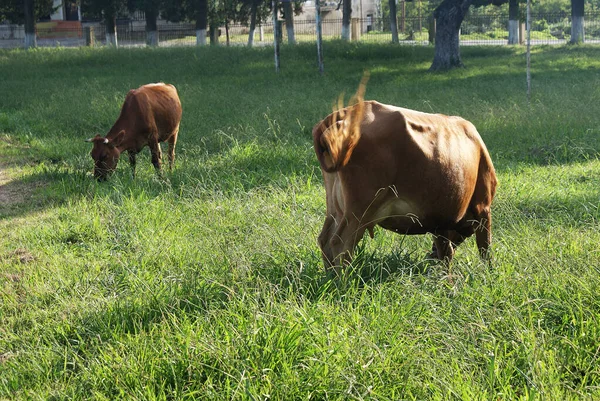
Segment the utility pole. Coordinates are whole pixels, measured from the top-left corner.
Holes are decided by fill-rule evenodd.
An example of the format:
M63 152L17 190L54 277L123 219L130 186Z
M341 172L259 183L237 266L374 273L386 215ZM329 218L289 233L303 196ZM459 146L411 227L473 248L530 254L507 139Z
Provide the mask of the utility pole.
M277 0L272 0L273 18L273 24L274 44L275 70L278 74L280 70L280 53L278 36L279 34L278 30L277 17Z
M317 48L318 66L319 72L322 76L324 73L323 57L322 46L322 24L320 10L320 0L316 0L315 3L316 21L317 43Z

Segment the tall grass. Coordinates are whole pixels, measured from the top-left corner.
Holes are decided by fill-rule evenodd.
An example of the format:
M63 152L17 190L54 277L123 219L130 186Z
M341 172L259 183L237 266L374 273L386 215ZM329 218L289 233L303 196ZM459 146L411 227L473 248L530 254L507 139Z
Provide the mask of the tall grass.
M539 47L533 54L533 99L526 105L523 49L517 48L463 48L465 68L446 74L426 73L432 58L432 48L334 44L325 47L325 77L318 76L313 46L282 47L282 73L273 74L272 49L217 48L145 49L40 49L32 51L0 51L0 165L2 169L0 221L0 399L242 399L379 399L514 399L567 400L600 398L600 160L600 116L596 111L600 96L600 49L589 47ZM464 116L475 124L488 146L501 181L494 207L493 270L480 262L472 239L460 247L450 270L423 260L432 240L426 237L402 237L380 230L360 244L359 255L344 279L333 280L325 275L315 241L325 214L324 188L311 143L311 127L329 112L339 93L353 93L365 69L371 72L366 98L424 111ZM157 178L145 150L134 181L124 159L110 181L99 184L90 177L92 165L86 138L110 129L128 89L156 80L172 83L178 88L184 109L175 170Z

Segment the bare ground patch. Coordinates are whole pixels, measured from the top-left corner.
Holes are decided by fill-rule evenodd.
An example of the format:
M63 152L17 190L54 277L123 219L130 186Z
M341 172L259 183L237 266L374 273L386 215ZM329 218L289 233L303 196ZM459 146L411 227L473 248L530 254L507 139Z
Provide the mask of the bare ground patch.
M21 184L12 181L7 172L6 168L0 164L0 208L15 206L17 204L23 203L30 190L27 185L21 183Z
M22 248L18 248L13 251L5 255L4 259L12 260L17 261L22 264L32 263L36 259L34 255L26 249ZM12 281L19 281L20 277L17 275L10 275L9 279Z
M0 135L0 153L3 157L0 161L0 212L7 209L16 207L24 203L29 199L35 188L39 187L42 183L26 183L16 179L18 173L14 172L14 168L18 166L27 164L28 158L25 154L25 150L29 148L25 145L17 144L5 135Z

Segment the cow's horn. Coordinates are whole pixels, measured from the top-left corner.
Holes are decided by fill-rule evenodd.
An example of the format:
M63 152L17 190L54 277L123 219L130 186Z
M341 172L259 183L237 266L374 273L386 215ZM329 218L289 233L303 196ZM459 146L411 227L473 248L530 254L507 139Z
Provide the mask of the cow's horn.
M108 138L104 138L103 142L104 144L108 144L109 140Z

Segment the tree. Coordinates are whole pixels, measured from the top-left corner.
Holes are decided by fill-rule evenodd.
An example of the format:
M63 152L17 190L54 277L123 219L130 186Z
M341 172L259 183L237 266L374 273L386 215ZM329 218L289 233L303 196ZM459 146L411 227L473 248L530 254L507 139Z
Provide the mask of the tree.
M342 26L341 39L345 41L350 41L350 27L352 8L352 4L351 0L340 0L343 2L342 7Z
M35 21L34 0L24 0L24 10L25 34L24 45L26 49L33 48L37 46L36 40L35 25Z
M398 32L397 19L397 15L396 0L389 0L389 7L390 11L389 13L390 23L390 27L392 35L392 43L398 43L399 41Z
M472 4L477 7L492 4L497 6L505 3L509 0L443 0L438 7L436 7L433 14L436 21L436 30L434 59L430 68L431 71L441 71L463 66L460 55L459 38L460 27L465 16Z
M91 16L101 16L104 22L106 33L106 42L108 46L118 47L118 43L116 27L116 22L117 16L126 13L127 9L127 0L81 0L82 4L82 8L86 10L86 15Z
M443 0L441 4L434 10L434 18L436 18L436 26L435 47L434 60L429 70L435 71L446 70L463 66L460 56L459 39L459 31L463 20L473 0Z
M208 4L207 0L167 0L162 4L161 11L161 15L167 20L173 22L180 22L186 20L191 21L195 21L196 37L196 44L200 46L206 45L206 37L208 21Z
M255 27L256 28L258 13L258 9L261 2L262 4L262 0L250 0L250 25L249 30L248 42L247 44L249 48L253 46Z
M239 16L239 21L243 24L249 23L248 47L252 47L254 42L254 37L256 26L267 20L272 15L271 10L271 2L262 0L242 0L242 7Z
M226 21L221 11L220 0L208 0L208 15L209 35L210 45L218 45L219 27Z
M53 0L0 0L0 21L6 20L14 24L25 24L25 38L24 42L25 48L29 48L36 47L35 21L40 17L52 14L55 10L53 4Z
M295 44L294 24L293 13L293 5L291 0L282 0L283 6L283 11L288 39L288 44Z
M519 4L518 0L509 0L509 11L508 34L508 44L519 44Z
M161 8L164 2L163 0L128 0L128 7L129 11L140 10L144 11L146 26L145 25L147 38L146 42L148 46L158 46L159 40L157 25L157 20L159 16Z
M195 24L196 31L197 45L203 46L206 45L206 34L208 22L208 4L207 0L193 0L194 5L195 5L193 14L196 25Z
M584 42L584 8L585 4L584 0L571 0L571 14L572 18L571 33L571 38L570 43L575 44Z

